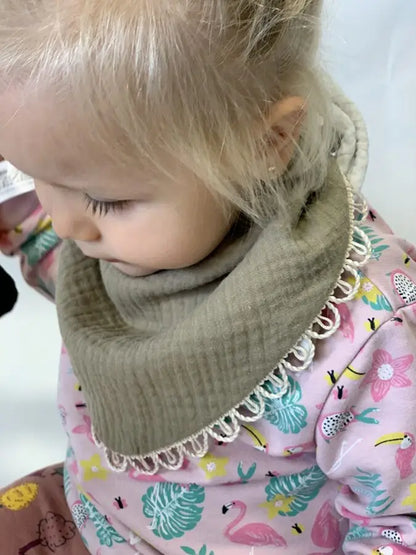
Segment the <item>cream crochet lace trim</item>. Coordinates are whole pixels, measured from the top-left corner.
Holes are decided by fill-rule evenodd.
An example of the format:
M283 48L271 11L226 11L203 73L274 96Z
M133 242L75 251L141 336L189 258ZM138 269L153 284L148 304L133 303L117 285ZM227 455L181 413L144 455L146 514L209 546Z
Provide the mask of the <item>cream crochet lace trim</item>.
M210 438L226 443L231 443L238 437L242 423L259 421L265 413L265 399L278 399L285 395L289 384L287 372L301 372L308 368L314 359L315 351L314 340L321 340L333 335L340 325L340 314L337 306L354 298L360 287L361 280L358 268L366 264L371 256L372 248L370 240L359 226L360 219L368 213L367 204L359 197L355 198L350 184L343 175L348 194L351 227L349 242L342 271L330 296L319 314L290 350L258 386L238 405L197 433L165 448L141 456L128 456L112 451L101 442L92 427L92 436L97 447L104 450L106 461L113 471L122 472L131 467L144 474L153 475L162 468L176 470L182 467L186 457L202 457L208 453Z

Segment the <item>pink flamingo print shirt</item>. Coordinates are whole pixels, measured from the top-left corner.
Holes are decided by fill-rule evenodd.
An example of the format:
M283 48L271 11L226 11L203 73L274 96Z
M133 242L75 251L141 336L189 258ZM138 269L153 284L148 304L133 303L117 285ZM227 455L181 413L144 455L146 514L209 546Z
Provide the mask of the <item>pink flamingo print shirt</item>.
M205 457L186 460L181 469L148 476L131 469L116 474L106 463L104 452L94 444L88 408L64 347L60 367L58 402L64 428L68 437L64 482L66 496L76 524L92 555L179 554L203 555L284 554L320 555L327 554L395 554L416 553L416 248L395 236L377 213L372 210L361 225L372 243L372 258L361 270L361 287L353 300L340 306L341 325L334 335L317 343L315 357L308 371L289 375L289 388L282 399L266 401L264 417L257 422L244 424L237 439L231 445L213 440ZM15 233L2 238L1 249L23 254L29 280L44 291L53 287L53 251L57 244L50 233L47 241L36 240L29 232L31 226L46 232L47 226L38 225L43 216L38 212ZM28 238L38 245L49 244L42 257L32 256Z

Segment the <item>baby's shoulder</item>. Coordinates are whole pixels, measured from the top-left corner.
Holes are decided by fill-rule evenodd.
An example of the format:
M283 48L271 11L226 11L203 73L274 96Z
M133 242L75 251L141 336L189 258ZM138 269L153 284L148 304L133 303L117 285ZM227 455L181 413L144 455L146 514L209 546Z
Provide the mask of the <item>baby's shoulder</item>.
M401 308L416 303L416 247L408 241L396 235L382 217L371 207L367 216L359 225L360 229L365 233L372 247L371 257L366 265L360 269L361 281L359 296L368 306L374 309L386 309L395 312Z
M317 340L312 375L315 385L317 381L331 385L338 400L342 392L336 391L338 378L344 374L357 381L356 386L363 375L354 368L355 360L364 354L371 359L373 346L377 345L387 349L392 343L405 342L409 343L408 336L413 334L415 341L412 345L416 357L416 247L396 235L380 215L371 208L369 214L357 225L371 244L371 255L367 263L358 269L360 280L359 288L353 298L336 306L339 325L337 331L322 341ZM356 279L347 274L344 279L354 285ZM305 376L299 376L300 381L308 381L307 372ZM345 390L350 390L354 384L350 384ZM362 237L356 240L364 241Z

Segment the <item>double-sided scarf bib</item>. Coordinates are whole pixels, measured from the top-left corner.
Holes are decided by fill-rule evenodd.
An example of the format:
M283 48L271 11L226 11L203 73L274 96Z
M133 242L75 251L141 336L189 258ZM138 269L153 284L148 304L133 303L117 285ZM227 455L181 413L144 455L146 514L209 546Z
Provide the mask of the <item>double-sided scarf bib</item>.
M186 455L203 456L210 436L230 441L238 434L240 422L258 419L264 410L264 398L268 395L282 395L287 387L286 368L295 362L307 366L313 355L313 341L327 328L331 328L338 316L335 291L351 296L352 286L341 278L345 270L355 273L349 256L354 243L353 195L334 160L325 185L296 216L291 230L284 229L276 218L262 230L254 225L229 235L210 256L190 268L162 271L146 277L135 278L125 275L108 263L85 257L73 242L66 240L61 253L57 290L58 315L64 342L86 399L97 444L105 447L108 461L118 471L130 464L146 472L154 472L160 465L170 468L178 468Z

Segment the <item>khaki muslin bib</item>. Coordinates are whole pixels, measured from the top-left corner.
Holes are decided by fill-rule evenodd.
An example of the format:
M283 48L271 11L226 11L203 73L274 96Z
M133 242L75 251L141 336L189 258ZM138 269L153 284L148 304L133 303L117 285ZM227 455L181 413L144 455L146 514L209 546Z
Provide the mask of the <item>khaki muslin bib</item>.
M109 450L126 455L143 455L167 448L209 426L246 398L275 367L319 314L332 292L342 271L349 245L352 221L347 188L335 162L331 163L326 185L312 200L306 210L300 211L291 231L285 231L275 219L262 230L254 226L226 239L211 255L196 265L185 269L162 271L146 277L134 278L124 275L110 264L85 257L73 242L66 241L61 254L57 291L58 314L62 335L76 374L82 386L96 435Z

